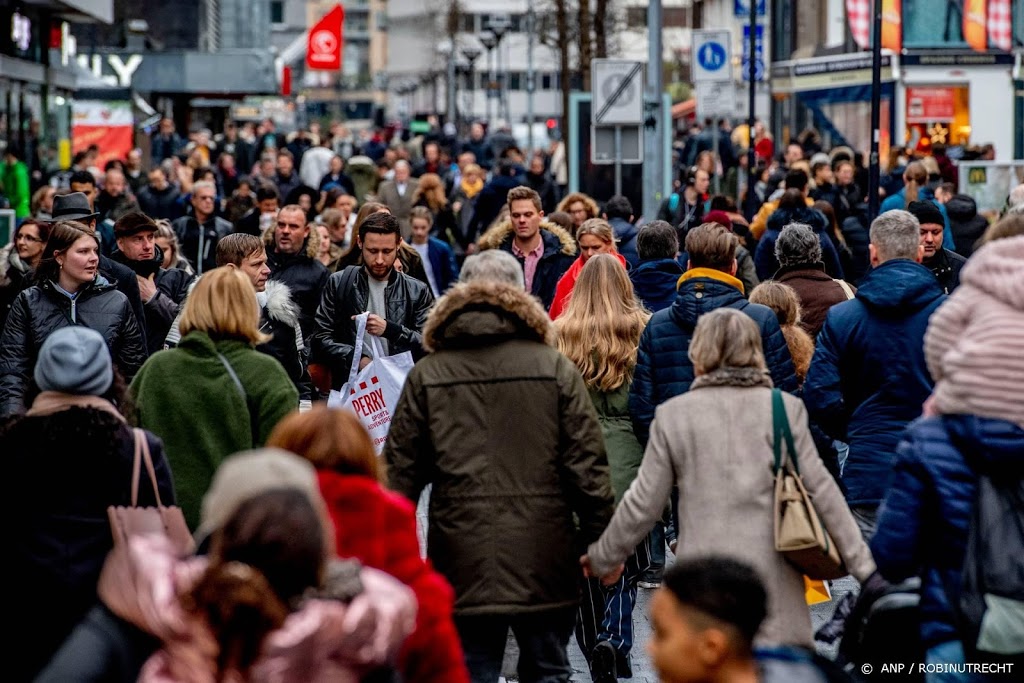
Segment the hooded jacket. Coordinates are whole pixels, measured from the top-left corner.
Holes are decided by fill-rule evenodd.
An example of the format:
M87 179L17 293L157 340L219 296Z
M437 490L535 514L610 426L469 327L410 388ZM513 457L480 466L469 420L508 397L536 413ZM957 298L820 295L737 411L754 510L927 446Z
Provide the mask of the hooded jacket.
M24 412L23 398L40 349L46 338L57 329L74 325L83 325L101 333L116 367L128 381L133 377L147 358L145 340L127 299L99 274L94 282L83 287L74 301L56 290L52 282L46 281L22 291L14 301L0 339L0 415Z
M802 223L810 226L819 239L825 271L831 277L840 279L844 276L838 253L826 232L828 226L826 217L820 212L812 208L791 210L787 209L777 209L768 218L766 231L759 241L754 256L754 261L757 275L760 280L767 280L780 268L779 263L775 255L775 244L782 230L790 223Z
M539 298L545 309L550 308L554 300L557 283L562 276L570 267L575 259L577 251L575 240L570 233L558 225L549 221L543 221L540 226L540 234L544 244L544 248L534 276L530 293ZM511 253L516 230L511 222L507 220L487 231L478 241L478 245L481 250L499 248ZM522 263L525 269L525 259L518 259Z
M950 244L943 243L945 248L953 250L960 255L966 258L970 258L974 251L975 245L989 226L988 220L978 214L977 205L974 199L968 195L958 194L949 199L945 206L948 216L954 243Z
M665 258L643 261L628 273L633 284L636 295L644 307L653 312L657 312L671 306L675 300L677 292L676 287L680 277L685 269L674 259Z
M278 251L274 242L274 230L267 230L263 237L266 246L267 264L271 271L269 279L280 282L288 286L292 300L298 307L300 324L304 338L308 339L313 331L313 320L325 286L330 274L325 266L317 259L320 242L319 232L315 229L311 229L301 251L296 254L286 254Z
M582 254L573 263L557 283L554 300L548 312L552 320L556 320L567 308L576 283L584 266ZM628 270L628 265L622 254L616 253L614 255L624 268Z
M687 392L695 378L695 371L687 353L699 316L714 310L726 307L742 311L757 323L761 333L765 357L774 385L784 391L792 392L797 390L797 379L789 350L774 312L765 306L751 303L744 297L739 280L722 271L706 268L694 268L680 276L677 296L672 306L654 314L641 336L635 373L629 399L629 406L636 433L642 444L646 444L650 425L657 407L669 399Z
M300 403L312 400L312 382L307 370L307 352L299 322L299 313L287 285L273 280L268 280L264 292L256 295L261 306L260 331L271 336L272 340L257 346L256 350L275 358L286 371L299 393Z
M908 259L894 259L880 264L861 283L854 299L832 307L818 336L815 351L804 385L804 399L812 418L829 436L849 443L849 454L843 475L850 505L875 506L881 501L889 485L899 435L910 422L921 415L922 405L932 391L933 382L924 361L923 340L929 317L946 298L930 270Z
M636 242L636 238L639 232L639 228L623 218L614 217L608 221L613 229L615 238L617 242L617 250L625 259L628 262L630 269L636 268L640 263L640 259L637 248Z
M432 484L427 548L430 559L456 590L455 615L539 613L578 604L580 549L597 538L612 515L613 498L603 438L590 396L576 367L553 347L555 330L539 302L513 286L483 281L455 285L436 305L424 330L424 345L430 352L409 374L391 426L385 449L390 487L416 502L425 485Z
M898 582L913 576L921 576L921 633L925 648L961 638L946 587L960 585L967 538L975 505L977 486L977 472L984 471L997 481L1019 483L1024 475L1024 428L1009 422L968 415L948 415L919 420L906 431L898 448L889 489L882 507L877 529L869 544L881 575L891 582Z
M157 290L151 299L143 303L146 320L147 353L150 355L162 349L165 339L189 292L194 276L178 268L162 269L163 253L156 246L153 258L146 261L134 261L128 258L118 249L111 254L110 259L129 268L138 276L145 278L152 276Z

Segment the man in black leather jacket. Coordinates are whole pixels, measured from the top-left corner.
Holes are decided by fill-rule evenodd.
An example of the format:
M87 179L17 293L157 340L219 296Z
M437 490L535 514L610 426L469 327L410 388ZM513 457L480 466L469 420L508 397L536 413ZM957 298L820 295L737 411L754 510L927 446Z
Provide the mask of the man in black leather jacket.
M154 238L157 228L152 219L140 212L131 212L121 217L114 226L117 249L111 254L111 259L128 267L135 273L145 314L145 333L148 354L153 354L163 348L164 340L187 295L194 276L178 268L162 269L163 254L155 244Z
M434 300L428 285L397 271L394 267L401 239L399 221L391 214L380 212L368 217L359 228L358 245L362 252L363 266L351 266L330 276L314 319L314 329L311 341L313 361L326 365L331 372L333 388L340 388L347 379L353 359L356 327L353 317L366 311L370 313L366 331L380 338L389 356L410 350L417 359L422 353L422 329ZM365 343L361 353L360 368L368 363L372 355Z

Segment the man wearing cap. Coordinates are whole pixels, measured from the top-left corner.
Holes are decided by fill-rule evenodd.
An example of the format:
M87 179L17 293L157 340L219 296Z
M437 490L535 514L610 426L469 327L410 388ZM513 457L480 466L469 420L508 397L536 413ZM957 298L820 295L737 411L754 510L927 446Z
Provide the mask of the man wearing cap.
M185 299L194 276L178 268L162 269L163 254L156 245L154 239L157 226L148 216L139 212L131 212L118 219L114 226L114 231L117 247L111 259L130 268L134 273L137 281L146 319L146 340L148 353L152 354L162 349L165 338Z
M944 219L940 211L932 201L912 201L906 209L920 221L920 243L924 250L922 264L931 270L938 280L945 294L950 294L959 284L960 272L967 259L954 251L944 248Z
M99 272L119 291L126 296L136 317L137 323L145 338L145 315L138 284L133 272L125 266L112 260L101 253L99 257ZM93 211L91 196L77 190L68 194L54 196L51 222L74 221L81 222L95 231L98 213Z

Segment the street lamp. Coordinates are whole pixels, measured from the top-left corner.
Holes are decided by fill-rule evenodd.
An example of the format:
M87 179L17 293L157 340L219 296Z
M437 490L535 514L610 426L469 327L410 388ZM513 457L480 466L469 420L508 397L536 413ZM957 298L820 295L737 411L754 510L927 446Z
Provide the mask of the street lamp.
M484 31L479 39L481 43L488 53L488 84L485 92L486 100L486 108L488 123L489 124L492 118L491 104L492 94L495 78L495 71L493 53L494 49L500 41L492 31Z
M482 53L481 49L473 45L470 45L462 47L461 52L467 63L466 70L468 74L465 95L467 101L466 108L466 116L471 119L474 115L475 93L475 63Z
M447 112L446 117L448 121L454 122L457 118L456 91L456 65L457 47L452 39L446 39L438 44L437 51L446 61L447 80L446 91Z

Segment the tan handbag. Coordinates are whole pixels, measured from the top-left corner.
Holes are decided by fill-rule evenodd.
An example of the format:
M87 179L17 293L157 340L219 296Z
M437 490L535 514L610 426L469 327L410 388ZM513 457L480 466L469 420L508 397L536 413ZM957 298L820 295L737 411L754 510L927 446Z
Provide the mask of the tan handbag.
M773 392L774 460L774 537L776 550L808 578L820 580L840 578L848 574L836 547L820 519L800 476L797 455L781 392L775 388ZM789 459L783 460L783 445L788 449Z
M184 518L182 510L176 506L164 506L161 501L155 472L145 432L138 428L134 429L134 456L131 495L131 506L109 506L107 511L115 546L125 543L132 536L147 534L159 534L169 538L180 555L189 555L195 550L195 544ZM142 461L145 464L157 503L155 507L138 507L138 495Z

